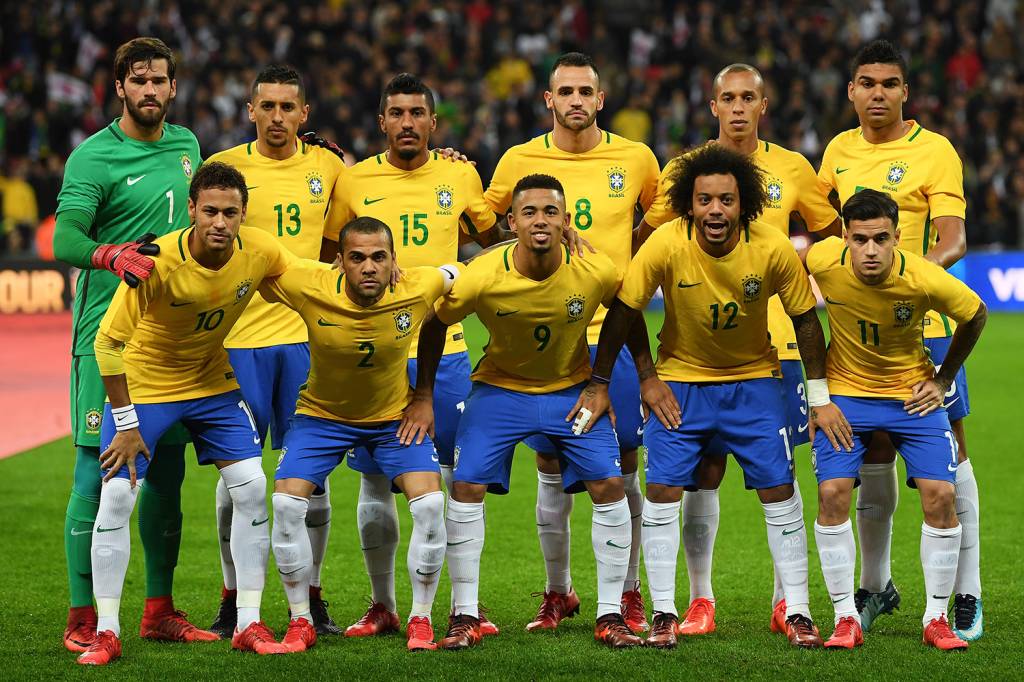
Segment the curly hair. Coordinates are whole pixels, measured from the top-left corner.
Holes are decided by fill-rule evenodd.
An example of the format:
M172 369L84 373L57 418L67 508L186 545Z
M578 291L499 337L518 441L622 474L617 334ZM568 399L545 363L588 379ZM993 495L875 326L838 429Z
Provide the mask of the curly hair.
M850 66L850 75L851 81L856 79L857 72L860 67L869 64L887 64L896 65L900 70L902 78L906 82L908 69L907 64L897 46L888 40L876 39L862 46L853 59Z
M198 203L198 198L200 191L208 189L222 189L226 190L235 189L239 191L242 202L242 208L246 207L248 198L248 192L245 179L241 172L233 166L222 162L212 162L203 164L193 177L189 189L189 196L193 203Z
M676 169L669 178L673 183L668 196L671 207L679 215L691 220L694 187L697 177L712 175L732 175L737 183L740 207L740 221L745 226L761 214L767 203L764 174L751 158L728 149L712 142L682 156Z

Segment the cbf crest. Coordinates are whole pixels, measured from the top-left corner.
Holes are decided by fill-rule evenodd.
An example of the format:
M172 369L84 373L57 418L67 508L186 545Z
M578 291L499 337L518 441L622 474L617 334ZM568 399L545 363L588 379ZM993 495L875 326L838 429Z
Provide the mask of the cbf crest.
M751 302L756 300L760 297L762 290L762 277L757 275L751 274L742 279L742 287L745 302Z
M575 294L566 299L565 303L568 317L568 322L570 323L578 321L583 318L585 310L585 296L579 294Z
M311 198L311 203L318 204L325 202L325 184L322 174L318 171L312 171L305 176L308 190Z
M766 186L766 192L769 202L771 208L780 209L783 195L783 184L780 178L770 177Z
M609 193L609 198L616 198L623 197L626 183L626 171L619 167L613 167L607 170Z
M897 327L905 327L909 325L913 317L915 305L906 301L898 301L893 305L895 325Z
M91 409L86 412L85 418L86 426L86 432L90 434L99 434L102 422L102 413L96 409Z
M454 204L454 193L453 188L447 185L440 185L435 188L437 206L440 210L436 214L443 215L451 215L451 211Z
M240 301L246 297L250 290L252 286L252 280L245 280L237 285L236 292L236 302Z
M412 329L413 323L413 316L411 310L407 309L403 309L394 313L395 328L399 335L395 338L401 338L409 334Z
M189 155L186 153L180 157L180 161L183 172L187 180L191 181L193 174L193 165Z
M892 191L897 191L897 187L904 178L908 170L908 164L902 161L898 161L891 164L887 170L885 180L886 188Z

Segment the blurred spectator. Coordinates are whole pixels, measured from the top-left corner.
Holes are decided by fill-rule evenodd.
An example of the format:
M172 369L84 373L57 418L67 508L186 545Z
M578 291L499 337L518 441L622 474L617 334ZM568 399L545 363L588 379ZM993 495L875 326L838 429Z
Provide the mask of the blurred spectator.
M384 150L376 119L379 88L399 70L416 71L436 91L438 126L433 142L465 149L476 161L485 183L502 151L550 128L550 117L542 98L552 60L563 51L590 52L599 66L607 99L598 124L649 144L662 162L717 133L717 123L707 110L712 77L726 63L743 60L761 68L767 80L769 112L762 135L808 155L814 164L831 136L858 123L846 95L849 59L865 40L886 36L901 45L910 66L908 116L949 137L963 158L968 205L967 230L971 247L1021 248L1024 225L1024 3L1014 0L828 0L820 3L742 0L564 0L558 4L533 0L296 0L287 4L265 0L164 0L157 2L44 0L0 5L0 158L27 159L20 177L34 188L41 216L52 212L62 162L74 147L121 112L111 81L111 55L120 43L137 35L157 35L179 53L178 94L168 120L192 128L207 155L255 136L244 109L250 83L260 65L276 59L290 62L306 75L311 111L308 127L328 134L361 159Z
M21 253L32 250L34 230L40 221L35 192L27 180L28 166L26 160L19 158L9 161L6 176L0 176L0 193L2 193L2 223L0 223L0 252Z

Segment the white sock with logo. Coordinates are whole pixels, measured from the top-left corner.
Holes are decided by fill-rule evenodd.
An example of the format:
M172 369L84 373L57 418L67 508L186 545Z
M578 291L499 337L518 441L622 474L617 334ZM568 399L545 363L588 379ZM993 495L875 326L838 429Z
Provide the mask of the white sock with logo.
M761 503L765 514L768 542L775 568L782 582L786 600L786 618L797 614L810 617L808 578L808 566L806 528L802 514L802 506L799 498L795 494L790 498L782 502L772 503Z
M712 564L715 541L719 525L720 511L718 490L708 490L688 491L683 494L682 507L682 537L690 587L690 602L698 598L705 598L713 602L714 596L712 585Z
M309 580L313 563L313 556L308 534L305 529L309 501L304 498L275 492L272 496L274 522L272 534L272 546L277 566L287 598L292 619L303 618L312 623L309 594Z
M945 616L955 580L960 549L962 531L960 526L948 529L939 529L922 522L920 556L923 569L926 592L926 607L922 622L926 626L931 620Z
M92 535L91 558L94 592L96 600L98 620L97 633L109 630L120 637L119 609L125 577L130 557L130 520L141 482L134 489L127 478L114 478L102 484L99 506Z
M784 590L778 570L776 570L773 563L773 580L774 584L773 591L772 604L773 610L785 597ZM803 509L802 498L799 487L798 481L794 478L793 484L794 490L794 494L800 505L800 514L803 515Z
M478 619L480 559L485 539L484 503L464 503L449 498L446 516L447 548L446 555L454 602L452 611L454 615L465 614Z
M978 487L969 458L958 465L955 484L955 496L956 510L962 531L960 552L954 593L971 595L980 598L982 590L980 576L980 512Z
M570 591L572 585L570 563L570 518L573 506L573 495L564 493L561 475L537 471L538 483L536 509L536 524L542 555L544 559L547 580L545 591L566 594Z
M412 588L412 606L409 613L409 618L420 616L430 618L433 603L437 590L446 549L445 498L443 492L438 491L425 494L409 501L409 510L414 522L407 555L407 566Z
M647 578L647 584L651 597L653 611L678 615L674 599L677 559L680 541L680 502L657 503L646 500L643 511L641 533Z
M593 505L592 522L592 544L597 566L598 595L597 618L612 613L619 615L623 582L626 574L631 548L631 523L628 503L624 497L616 502Z
M383 605L390 612L397 612L394 582L395 558L399 541L399 521L390 479L384 475L365 475L361 475L357 509L357 522L364 561L371 585L372 600Z
M310 496L305 522L311 549L312 563L309 580L310 586L319 587L321 583L321 571L326 552L330 532L332 511L331 506L329 484L325 478L323 494Z
M233 503L222 478L218 478L215 496L215 507L219 549L224 587L229 590L233 590L237 588L234 564L231 556L230 545Z
M631 545L627 571L622 590L623 593L638 589L639 575L640 552L642 543L641 534L641 525L644 502L644 497L641 489L638 470L628 474L623 474L626 499L628 504L631 520Z
M237 585L238 630L243 631L252 623L260 620L260 604L264 587L270 547L269 526L269 516L266 503L266 480L260 457L255 457L236 462L221 469L220 474L224 481L233 502L231 552L236 569Z
M883 592L891 578L890 554L893 517L898 501L898 481L895 461L890 463L874 464L862 464L859 473L861 481L856 502L856 517L861 559L859 587L874 593Z
M860 619L854 597L854 572L856 556L856 546L851 522L848 518L843 524L832 526L822 526L816 522L814 526L816 541L823 577L835 610L835 623L844 617L851 616L860 624Z

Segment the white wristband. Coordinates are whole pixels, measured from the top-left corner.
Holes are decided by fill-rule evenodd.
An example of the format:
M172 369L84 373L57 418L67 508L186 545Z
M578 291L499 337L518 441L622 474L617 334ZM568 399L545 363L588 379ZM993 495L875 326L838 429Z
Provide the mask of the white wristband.
M135 408L133 404L128 404L127 406L115 408L112 407L112 414L114 421L116 431L124 431L139 428L139 420Z
M806 383L807 385L807 401L809 406L814 407L818 407L826 405L831 401L826 379L808 379Z

